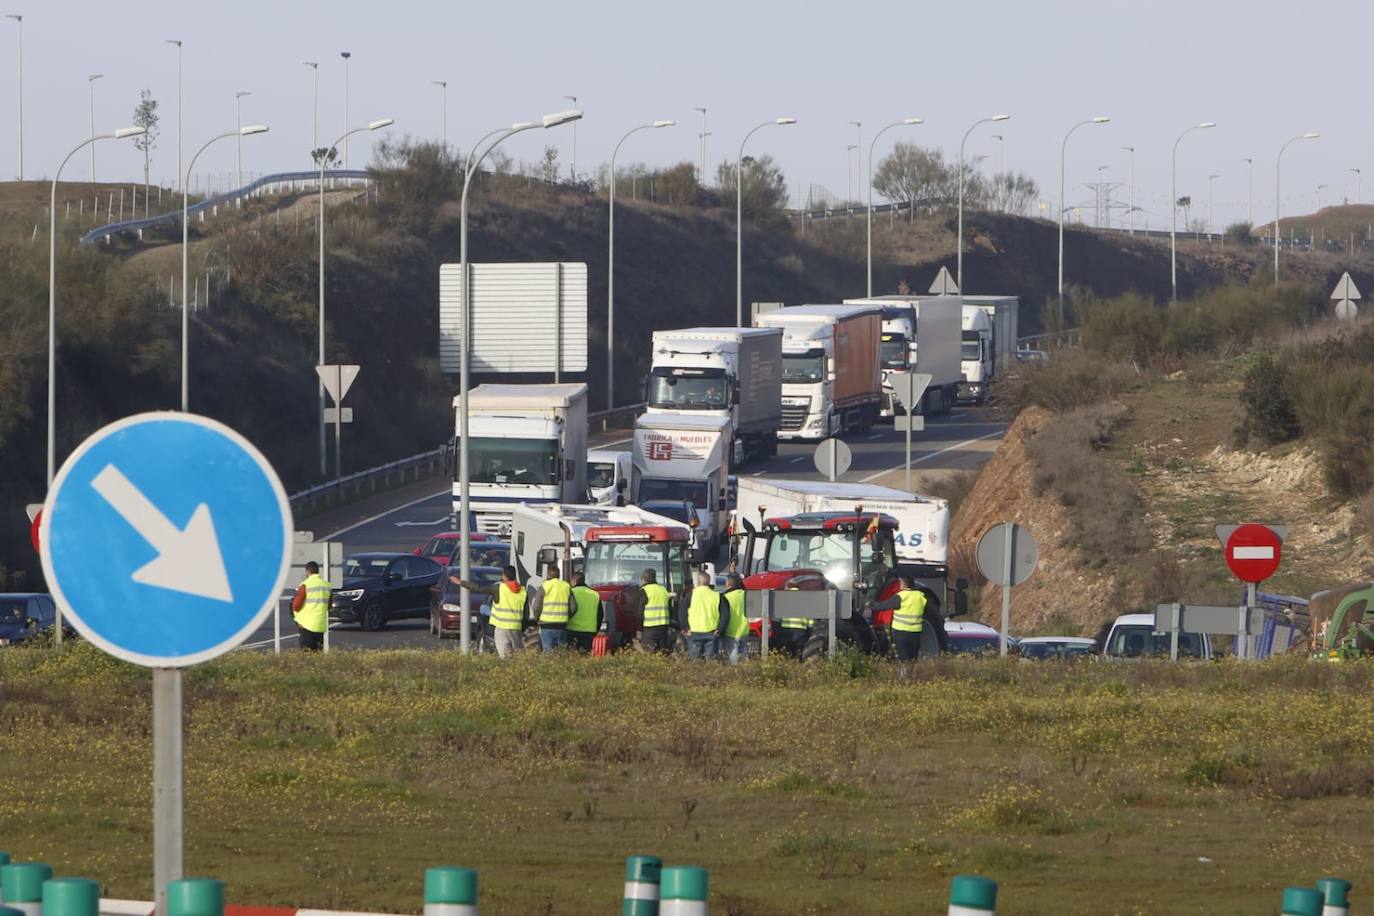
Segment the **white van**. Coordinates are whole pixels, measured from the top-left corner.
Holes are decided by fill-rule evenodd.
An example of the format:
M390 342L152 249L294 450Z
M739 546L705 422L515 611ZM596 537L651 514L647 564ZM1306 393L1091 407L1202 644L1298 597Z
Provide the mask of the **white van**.
M588 491L587 504L597 506L624 506L629 500L633 470L632 452L596 449L588 451Z
M1109 658L1170 657L1170 634L1155 630L1155 615L1149 612L1120 615L1113 624L1104 643L1102 655ZM1179 657L1212 659L1211 638L1206 634L1179 632Z

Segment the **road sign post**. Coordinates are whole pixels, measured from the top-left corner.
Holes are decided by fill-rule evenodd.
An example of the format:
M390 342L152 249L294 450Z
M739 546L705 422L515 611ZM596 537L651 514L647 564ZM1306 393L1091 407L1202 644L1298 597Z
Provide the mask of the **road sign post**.
M1215 530L1222 545L1228 567L1237 578L1246 583L1246 603L1240 610L1236 648L1238 657L1247 658L1253 655L1250 634L1250 617L1248 611L1257 606L1257 584L1271 577L1277 570L1281 562L1282 546L1290 529L1285 526L1271 526L1250 523L1239 525L1218 525Z
M342 402L361 369L359 365L332 364L316 366L317 374L336 405L332 411L326 409L325 416L326 423L332 420L335 428L335 479L341 478L341 428L343 423L352 421L351 408L346 415Z
M1333 313L1338 320L1353 321L1358 315L1358 308L1353 300L1361 299L1361 294L1347 270L1342 276L1333 290L1330 298L1337 301Z
M213 658L233 648L260 626L278 604L289 561L293 524L287 496L269 463L246 439L218 422L186 413L147 413L119 420L89 437L68 458L56 476L43 509L39 535L42 566L57 608L89 642L121 659L153 669L154 890L158 912L166 912L167 883L182 877L184 842L184 727L181 668Z
M831 437L818 445L814 454L814 462L818 472L827 477L830 482L835 482L847 472L852 463L852 452L848 445L837 437Z
M1004 657L1008 654L1008 638L1010 623L1010 589L1026 581L1034 571L1038 562L1038 545L1030 531L1009 521L990 528L981 538L977 547L977 562L980 572L991 582L1002 587L1002 624L1000 638L1000 655Z
M892 372L888 377L892 385L894 398L902 403L906 410L905 416L897 416L894 408L894 424L900 429L905 430L905 489L911 492L912 432L923 430L925 417L917 415L916 410L933 376L927 373ZM946 276L948 271L942 268Z

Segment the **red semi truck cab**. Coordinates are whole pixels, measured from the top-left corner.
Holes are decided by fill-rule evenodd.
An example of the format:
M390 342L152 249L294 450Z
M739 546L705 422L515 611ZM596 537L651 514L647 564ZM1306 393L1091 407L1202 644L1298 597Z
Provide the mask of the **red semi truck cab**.
M621 644L633 638L642 625L642 606L639 590L642 574L647 569L654 569L658 581L676 598L691 588L691 532L686 526L630 525L591 527L586 533L586 550L583 571L588 585L599 593L604 601L611 601L615 611L616 644Z

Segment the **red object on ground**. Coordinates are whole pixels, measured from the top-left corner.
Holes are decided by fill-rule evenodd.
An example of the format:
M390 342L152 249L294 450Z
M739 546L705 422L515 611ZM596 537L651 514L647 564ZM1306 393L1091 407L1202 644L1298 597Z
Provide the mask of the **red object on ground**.
M603 657L609 654L610 648L610 642L608 634L599 631L594 637L592 643L592 649L591 653L593 657Z
M1226 561L1232 573L1240 580L1249 583L1259 583L1271 577L1280 565L1282 542L1277 533L1267 526L1256 524L1245 524L1237 528L1228 538L1225 548Z

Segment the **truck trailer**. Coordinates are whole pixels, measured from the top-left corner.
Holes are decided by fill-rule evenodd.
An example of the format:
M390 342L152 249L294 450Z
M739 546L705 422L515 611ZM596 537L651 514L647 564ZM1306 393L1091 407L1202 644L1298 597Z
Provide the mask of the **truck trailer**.
M963 296L962 362L963 381L959 393L960 399L981 403L985 401L995 378L1015 365L1018 334L1019 298L1012 296Z
M906 371L929 374L931 378L918 413L930 416L947 414L954 403L963 380L961 360L962 302L958 295L928 296L897 296L845 300L846 304L874 305L883 309L884 376L904 368L900 365L902 346L906 348ZM884 385L884 416L905 414L905 407L894 400L890 383Z
M689 504L695 515L698 545L707 560L713 558L722 542L728 523L726 504L729 476L728 454L730 442L731 422L728 417L661 414L645 414L637 418L634 431L633 456L635 475L634 503L638 505L680 502Z

